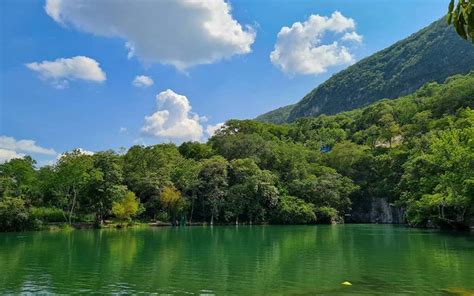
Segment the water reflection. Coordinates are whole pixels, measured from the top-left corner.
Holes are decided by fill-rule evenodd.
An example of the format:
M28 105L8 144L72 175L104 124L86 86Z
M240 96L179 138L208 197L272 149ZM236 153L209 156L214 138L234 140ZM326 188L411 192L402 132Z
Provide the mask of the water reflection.
M378 225L337 225L333 226L281 226L168 228L61 232L38 232L14 234L0 234L0 293L42 292L61 293L85 293L94 291L101 293L134 292L182 294L186 293L274 295L355 294L373 293L383 295L388 291L401 294L439 292L449 289L474 289L474 277L471 268L474 263L474 241L471 235L457 235ZM354 286L344 287L339 284L348 279Z

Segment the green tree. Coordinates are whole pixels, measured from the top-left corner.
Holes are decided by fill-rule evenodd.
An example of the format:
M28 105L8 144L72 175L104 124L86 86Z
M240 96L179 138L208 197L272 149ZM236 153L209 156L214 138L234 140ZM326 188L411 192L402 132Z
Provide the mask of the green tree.
M27 208L23 199L16 197L5 197L2 199L0 199L0 231L16 231L27 230L31 226L30 223L29 212Z
M121 222L125 222L130 223L135 216L139 213L140 209L140 204L137 198L133 192L128 191L123 197L120 201L114 201L112 207L112 212Z
M184 142L178 148L180 153L186 158L197 160L201 160L203 159L210 158L213 154L212 147L209 145L204 143L194 142Z
M228 173L228 164L226 160L218 155L204 161L198 176L199 184L199 194L202 200L201 204L209 210L210 214L210 220L211 226L214 222L214 219L218 219L222 208L227 191L228 185L227 175Z
M110 212L113 202L118 200L124 195L127 190L126 186L122 185L123 181L121 160L119 156L112 151L98 152L92 156L93 160L93 169L90 173L91 177L89 185L87 198L84 202L87 206L89 211L92 210L95 214L95 223L99 226Z
M252 159L238 159L231 162L230 166L229 179L230 186L226 200L226 211L228 216L235 218L236 225L239 221L239 217L245 213L248 219L249 223L267 221L268 212L278 203L279 192L276 186L276 176L269 171L261 170Z
M172 187L166 186L162 191L160 198L160 202L162 206L167 212L170 219L173 225L177 225L179 223L178 219L180 215L184 212L187 206L186 201L178 190Z
M445 224L456 227L460 225L468 225L469 217L474 213L474 121L471 127L459 129L451 129L431 134L428 140L428 149L414 156L406 163L406 170L401 183L403 190L403 199L407 207L409 221L415 225L424 224L430 221L440 224Z
M474 2L471 0L458 0L455 6L455 0L451 0L449 4L447 16L447 20L448 24L452 24L460 36L465 39L470 39L474 44Z
M277 223L288 224L301 224L312 223L316 221L315 208L311 203L307 203L301 199L291 196L283 196L280 201L277 209L274 215L273 221Z
M0 164L0 196L8 196L21 197L28 200L30 204L36 196L37 177L35 167L36 162L29 156L13 159L3 164Z
M87 191L92 177L90 173L93 173L93 161L92 156L83 154L80 150L74 150L74 151L63 154L59 159L55 167L56 177L54 183L54 191L58 198L58 207L64 210L65 214L65 220L70 224L71 224L77 210L81 198Z

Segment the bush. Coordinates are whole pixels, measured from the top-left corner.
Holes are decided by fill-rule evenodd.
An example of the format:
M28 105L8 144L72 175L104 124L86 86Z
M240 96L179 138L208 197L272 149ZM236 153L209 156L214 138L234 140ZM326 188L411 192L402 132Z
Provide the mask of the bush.
M33 224L30 218L30 214L27 207L25 206L25 202L21 198L5 197L0 202L0 231L20 231L29 229L33 228Z
M65 218L63 210L57 208L49 207L34 207L30 208L31 218L39 220L43 222L64 222Z
M323 223L334 223L339 221L340 219L339 215L337 210L331 207L317 207L315 211L318 218L318 222Z
M276 223L291 224L302 224L311 223L316 221L316 216L314 212L314 208L313 204L307 203L301 199L291 196L284 196L281 200L279 205L274 219Z

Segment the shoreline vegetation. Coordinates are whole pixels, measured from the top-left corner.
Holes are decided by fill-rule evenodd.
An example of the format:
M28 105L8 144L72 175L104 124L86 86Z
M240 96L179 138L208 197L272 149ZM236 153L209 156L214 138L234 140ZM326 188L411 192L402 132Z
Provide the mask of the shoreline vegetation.
M301 119L289 124L273 124L247 120L229 120L207 143L187 142L180 145L160 144L146 147L137 145L118 153L111 150L88 154L80 150L64 153L54 164L37 168L35 160L28 156L0 164L0 231L17 231L39 229L52 223L90 223L99 228L105 221L113 220L123 227L135 221L163 221L172 225L204 222L211 224L312 224L381 222L394 221L382 210L374 209L374 204L383 200L387 206L402 212L401 222L417 227L469 229L474 223L474 71L468 74L450 77L443 84L427 83L412 94L392 100L383 100L348 112ZM386 218L374 219L375 214Z

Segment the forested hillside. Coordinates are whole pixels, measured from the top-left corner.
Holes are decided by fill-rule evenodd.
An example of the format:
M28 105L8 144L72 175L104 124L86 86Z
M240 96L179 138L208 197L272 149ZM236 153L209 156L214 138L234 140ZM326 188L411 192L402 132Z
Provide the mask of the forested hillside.
M165 144L150 146L133 146L126 152L119 154L112 151L99 152L92 155L83 154L79 150L64 154L55 165L36 168L34 160L29 157L14 159L0 166L0 230L25 230L52 221L94 221L99 225L105 218L129 221L134 217L143 221L160 220L180 224L191 221L204 221L218 223L323 223L347 221L368 221L377 201L385 200L391 207L404 209L407 223L418 226L468 227L474 216L474 71L467 75L450 77L444 84L428 83L412 94L393 100L383 100L366 107L335 115L301 119L291 124L278 125L253 121L231 120L206 143L188 142L181 145Z
M263 122L268 122L278 124L286 123L290 114L291 110L293 109L295 105L290 105L282 107L279 108L266 113L258 116L255 120Z
M470 42L459 37L452 26L448 26L443 18L405 39L398 42L393 45L362 60L333 76L306 95L303 99L292 107L290 106L284 107L285 112L279 112L283 108L258 116L257 120L277 123L285 121L290 122L302 117L315 116L321 114L333 114L367 105L378 100L386 98L391 99L411 93L426 83L431 81L442 82L448 77L457 74L464 74L474 69L474 47Z

